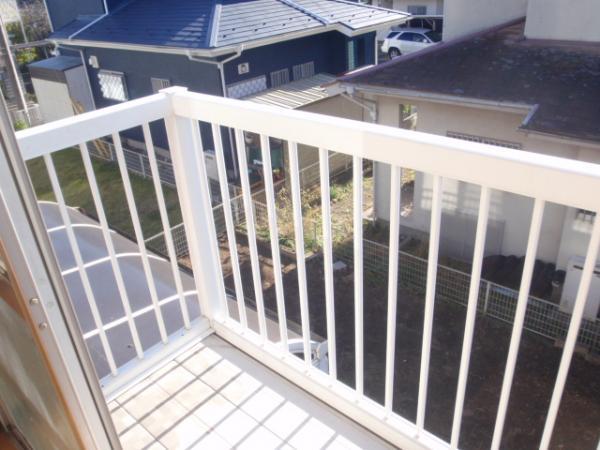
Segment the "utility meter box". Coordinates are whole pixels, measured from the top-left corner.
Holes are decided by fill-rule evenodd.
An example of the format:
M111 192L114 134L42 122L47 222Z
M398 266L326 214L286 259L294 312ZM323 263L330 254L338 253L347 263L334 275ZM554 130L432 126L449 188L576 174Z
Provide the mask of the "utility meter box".
M569 259L567 268L565 281L561 298L560 306L560 310L568 313L572 313L580 284L585 259L579 256L575 256ZM590 320L596 320L600 305L600 265L597 263L594 270L586 303L584 310L583 317Z

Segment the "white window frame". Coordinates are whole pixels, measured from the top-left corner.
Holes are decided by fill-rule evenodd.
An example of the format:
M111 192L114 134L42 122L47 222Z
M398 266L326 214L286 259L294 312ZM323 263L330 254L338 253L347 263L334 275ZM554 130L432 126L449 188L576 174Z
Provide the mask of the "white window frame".
M107 70L100 70L98 73L98 80L102 94L105 99L120 101L127 101L129 98L125 76L124 72L119 72ZM115 83L114 87L106 83ZM120 82L120 86L115 85L115 84Z
M156 93L163 89L167 88L171 86L171 83L169 79L163 78L159 78L151 77L151 81L152 89L153 93Z
M290 83L289 73L289 69L285 68L280 70L274 71L270 73L270 78L271 88L275 88Z
M256 93L261 92L267 89L267 80L266 75L262 75L257 77L227 85L227 96L230 98L243 98Z

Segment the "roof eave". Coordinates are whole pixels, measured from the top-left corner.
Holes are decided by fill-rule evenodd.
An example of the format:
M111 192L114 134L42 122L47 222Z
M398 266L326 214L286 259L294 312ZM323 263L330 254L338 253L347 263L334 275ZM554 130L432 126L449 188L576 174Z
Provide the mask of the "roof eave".
M221 47L207 48L184 48L153 45L119 43L104 41L97 41L81 39L72 39L56 38L50 40L58 45L69 45L96 48L107 48L123 50L148 52L183 55L188 55L191 53L195 56L200 56L212 58L232 53L236 51L241 43L237 43ZM372 25L353 29L339 23L335 23L312 29L308 29L284 34L256 40L243 43L245 49L249 49L286 41L308 36L319 34L331 31L337 31L349 37L360 35L398 24L404 22L410 16L399 15L399 17Z
M497 110L508 112L523 114L528 114L530 110L536 106L531 104L498 100L488 100L462 96L429 92L407 89L394 88L341 81L339 81L328 86L333 92L338 88L345 90L358 91L370 94L401 98L411 100L416 100L429 101L435 103L457 105L482 109Z

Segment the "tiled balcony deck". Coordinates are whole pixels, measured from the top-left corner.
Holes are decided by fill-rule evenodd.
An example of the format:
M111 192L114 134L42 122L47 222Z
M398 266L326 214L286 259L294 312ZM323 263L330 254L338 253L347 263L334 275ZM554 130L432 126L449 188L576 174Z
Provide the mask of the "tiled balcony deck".
M371 450L392 448L391 446L355 423L290 383L216 336L211 335L117 397L109 406L124 449L230 449L348 449L367 448Z

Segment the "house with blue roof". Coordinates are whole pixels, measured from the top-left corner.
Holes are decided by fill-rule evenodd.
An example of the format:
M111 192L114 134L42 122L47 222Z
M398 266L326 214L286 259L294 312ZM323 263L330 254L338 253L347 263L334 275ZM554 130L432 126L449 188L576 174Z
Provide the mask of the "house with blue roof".
M363 109L352 103L342 106L339 99L330 99L321 85L339 75L377 62L376 30L403 22L409 16L404 13L343 0L115 0L47 0L48 9L55 31L50 37L62 57L79 58L89 81L89 91L93 105L98 108L144 96L173 85L185 86L192 91L262 102L279 102L282 107L328 109L323 102L330 102L332 111L350 108L362 116ZM157 126L152 130L157 147L167 148L164 128ZM237 171L235 158L228 160L233 177ZM232 150L232 142L224 142L226 148ZM135 146L135 135L129 145Z

